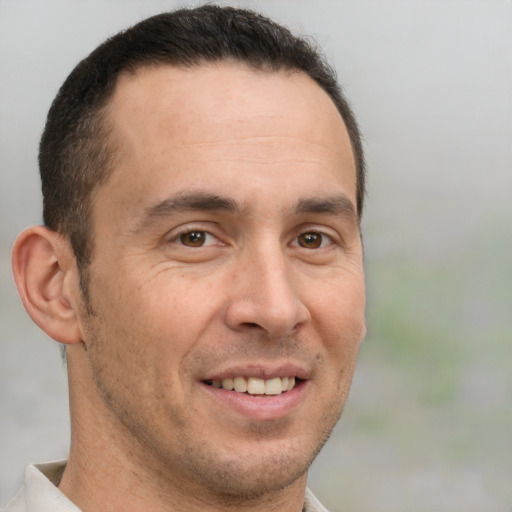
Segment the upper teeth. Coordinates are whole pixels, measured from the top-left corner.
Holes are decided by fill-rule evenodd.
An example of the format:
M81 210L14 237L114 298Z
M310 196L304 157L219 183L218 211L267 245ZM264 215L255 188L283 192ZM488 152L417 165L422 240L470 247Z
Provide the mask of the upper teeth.
M292 390L295 384L295 377L278 377L270 379L264 379L252 377L247 378L243 377L233 377L235 378L216 379L212 380L212 385L218 388L222 388L228 390L234 390L238 392L244 393L246 392L252 395L277 395L283 393L281 392Z

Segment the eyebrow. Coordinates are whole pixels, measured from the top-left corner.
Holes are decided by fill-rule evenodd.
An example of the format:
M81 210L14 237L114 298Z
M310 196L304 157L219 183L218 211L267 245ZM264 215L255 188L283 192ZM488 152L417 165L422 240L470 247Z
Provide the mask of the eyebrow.
M145 209L141 220L138 224L139 229L151 224L156 219L170 216L178 212L189 211L198 211L213 212L218 211L240 216L246 214L247 208L230 198L208 193L197 192L184 193L167 198L156 204ZM298 200L293 213L300 214L323 214L340 215L356 222L358 218L353 204L344 194L325 198L306 198Z
M234 200L214 194L198 192L185 192L181 194L167 198L156 204L144 209L142 216L135 229L137 231L146 227L158 219L168 217L178 212L195 211L222 211L234 214L241 214L241 208Z
M299 200L296 209L297 213L304 214L324 214L339 215L350 219L356 221L359 219L352 201L343 195L338 195L325 198L308 198Z
M219 196L214 194L202 193L186 193L178 196L167 198L159 203L144 210L144 217L148 218L164 216L180 211L196 210L209 211L225 211L231 213L240 213L241 208L235 201L229 198Z

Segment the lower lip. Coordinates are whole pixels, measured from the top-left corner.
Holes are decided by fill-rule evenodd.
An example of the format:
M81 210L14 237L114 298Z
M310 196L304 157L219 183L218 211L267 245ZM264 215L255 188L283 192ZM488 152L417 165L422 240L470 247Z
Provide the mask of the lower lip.
M236 413L252 420L261 421L265 421L283 418L288 414L300 403L304 396L307 386L307 381L299 381L292 390L284 392L279 395L263 395L255 396L245 393L241 393L234 391L229 391L202 383L203 387L211 396Z

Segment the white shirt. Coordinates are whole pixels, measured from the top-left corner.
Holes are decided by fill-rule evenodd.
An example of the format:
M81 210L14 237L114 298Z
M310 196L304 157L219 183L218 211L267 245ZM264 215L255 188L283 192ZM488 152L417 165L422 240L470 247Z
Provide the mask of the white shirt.
M26 468L24 483L14 498L10 501L2 512L80 512L80 509L67 498L56 486L60 480L65 468L66 461L57 461L38 465L30 465ZM310 490L307 488L305 497L304 512L327 512Z

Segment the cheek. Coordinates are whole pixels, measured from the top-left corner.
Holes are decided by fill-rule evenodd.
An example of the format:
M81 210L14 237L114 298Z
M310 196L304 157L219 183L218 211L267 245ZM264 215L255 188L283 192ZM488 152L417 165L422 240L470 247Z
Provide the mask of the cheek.
M325 355L325 359L323 365L325 369L330 368L332 382L336 382L340 392L344 393L350 385L357 359L359 347L365 333L365 299L364 280L356 274L352 280L345 280L341 284L332 279L321 288L316 300L312 302L310 308L313 325L320 339Z
M189 355L194 353L212 327L218 327L219 317L218 313L222 296L219 286L215 285L213 280L206 277L194 280L187 276L180 276L175 273L164 273L138 289L138 298L130 300L130 309L124 308L122 314L129 317L129 321L133 343L143 343L145 354L139 354L142 359L147 361L152 358L153 371L157 373L158 378L163 378L163 375L181 375Z
M158 346L158 337L153 329L158 325L155 319L152 302L152 297L148 295L146 289L133 279L133 273L119 265L118 271L103 275L99 272L92 276L90 289L92 309L94 313L88 320L88 351L92 362L97 369L108 365L108 371L112 376L120 374L126 381L138 379L147 372Z
M320 285L316 284L316 294L309 293L308 304L313 320L317 322L320 328L335 332L335 337L348 338L360 338L364 332L365 316L365 287L363 273L351 275L349 279L337 279L323 280Z

